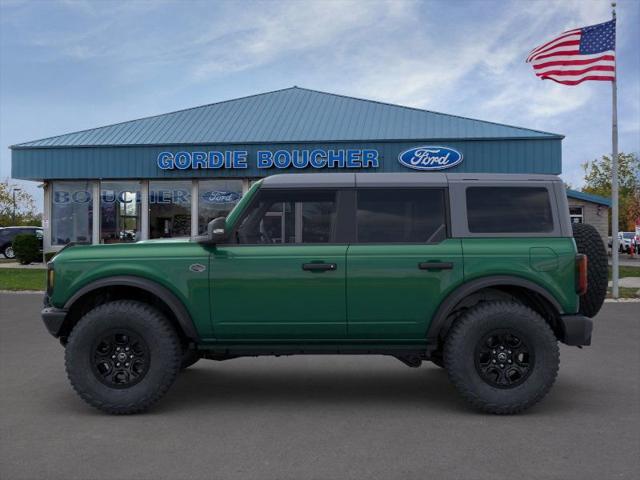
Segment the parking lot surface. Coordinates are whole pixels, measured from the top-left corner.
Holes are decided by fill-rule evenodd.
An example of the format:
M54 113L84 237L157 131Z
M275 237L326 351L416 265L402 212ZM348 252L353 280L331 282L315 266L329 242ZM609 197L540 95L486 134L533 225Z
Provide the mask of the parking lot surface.
M63 349L46 331L39 318L41 295L0 294L0 477L4 479L348 479L414 479L437 478L502 479L599 479L638 478L640 463L640 303L606 304L596 320L593 346L582 350L562 346L560 375L553 389L544 401L523 415L503 417L480 414L469 409L448 381L445 372L429 363L412 370L393 358L323 356L239 359L223 362L201 361L182 374L173 387L154 409L145 415L117 417L105 415L84 404L69 387L63 367Z

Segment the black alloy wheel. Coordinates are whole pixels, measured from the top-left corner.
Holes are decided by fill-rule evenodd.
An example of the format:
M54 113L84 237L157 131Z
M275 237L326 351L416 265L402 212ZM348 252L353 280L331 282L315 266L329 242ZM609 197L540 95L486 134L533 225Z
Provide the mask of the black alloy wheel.
M512 388L518 386L526 380L534 366L534 354L520 332L512 330L496 330L483 337L477 344L475 354L475 365L479 375L489 385L499 388Z
M143 379L149 369L150 357L148 346L140 336L128 329L119 329L107 332L96 341L93 350L92 369L99 381L111 388L129 388Z

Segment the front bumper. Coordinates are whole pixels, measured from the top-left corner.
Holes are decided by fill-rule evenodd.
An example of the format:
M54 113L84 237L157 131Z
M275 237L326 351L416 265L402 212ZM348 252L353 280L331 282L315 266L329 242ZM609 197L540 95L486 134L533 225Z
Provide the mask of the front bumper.
M591 339L593 327L593 322L590 318L580 315L565 315L560 317L560 325L562 332L562 338L559 339L567 345L574 346L584 346L591 345Z
M61 332L63 327L66 316L68 312L64 309L60 309L53 307L45 307L41 312L42 319L46 327L50 334L57 338L60 337Z

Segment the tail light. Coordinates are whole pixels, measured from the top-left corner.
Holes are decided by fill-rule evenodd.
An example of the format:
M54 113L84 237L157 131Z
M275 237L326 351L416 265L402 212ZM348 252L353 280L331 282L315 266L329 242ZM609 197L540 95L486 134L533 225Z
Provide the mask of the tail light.
M586 293L588 285L587 266L588 268L588 259L587 255L582 254L578 254L576 257L576 293L579 295L583 295Z

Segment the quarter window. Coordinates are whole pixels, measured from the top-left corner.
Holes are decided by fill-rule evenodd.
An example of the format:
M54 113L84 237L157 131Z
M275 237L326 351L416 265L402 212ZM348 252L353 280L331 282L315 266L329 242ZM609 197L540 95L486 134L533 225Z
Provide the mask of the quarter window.
M473 233L534 233L549 232L553 230L553 221L548 191L542 187L469 187L466 191L467 214L469 231Z
M245 244L274 244L331 243L335 237L336 203L336 191L261 191L258 201L250 209L239 227L237 234L238 243Z
M444 193L444 189L364 189L357 192L357 237L359 243L433 243L442 241L446 236L446 221Z

